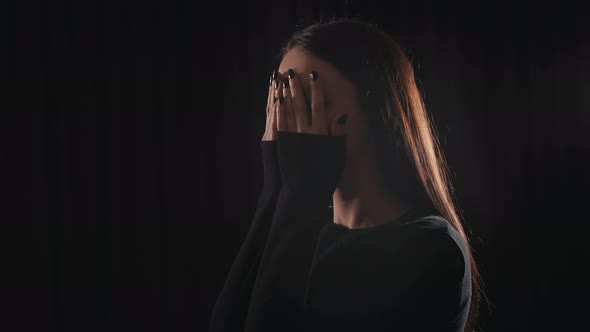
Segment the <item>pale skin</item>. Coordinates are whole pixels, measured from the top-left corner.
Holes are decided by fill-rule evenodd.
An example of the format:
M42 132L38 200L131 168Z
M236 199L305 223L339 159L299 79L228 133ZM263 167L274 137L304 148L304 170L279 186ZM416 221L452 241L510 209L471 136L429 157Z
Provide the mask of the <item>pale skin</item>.
M262 140L277 140L278 131L284 131L339 136L346 135L346 163L340 182L333 195L333 211L334 223L353 229L376 226L394 220L406 212L409 207L402 199L390 193L383 188L375 157L375 149L367 119L359 104L353 83L346 79L336 67L302 48L296 46L284 55L278 70L277 80L270 83L268 94L266 112L266 127ZM306 104L306 99L311 102L311 113ZM315 71L316 81L309 75ZM342 121L346 114L346 122ZM289 76L290 68L293 75ZM289 81L285 86L284 81Z

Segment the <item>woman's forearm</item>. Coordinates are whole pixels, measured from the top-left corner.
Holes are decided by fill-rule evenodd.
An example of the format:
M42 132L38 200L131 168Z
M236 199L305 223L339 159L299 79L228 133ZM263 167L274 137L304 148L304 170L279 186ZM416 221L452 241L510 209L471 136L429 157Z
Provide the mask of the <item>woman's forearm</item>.
M276 148L276 141L261 141L261 146L264 175L264 182L258 200L258 204L248 231L235 258L222 289L219 294L210 319L210 332L234 331L243 331L243 326L251 292L267 238L281 185Z

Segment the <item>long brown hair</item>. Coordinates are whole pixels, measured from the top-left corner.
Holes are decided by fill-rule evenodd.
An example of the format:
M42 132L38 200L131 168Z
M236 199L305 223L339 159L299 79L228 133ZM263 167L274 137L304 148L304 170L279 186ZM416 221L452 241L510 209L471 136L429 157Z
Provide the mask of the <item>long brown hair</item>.
M325 22L316 22L296 32L286 41L279 55L281 59L292 47L299 46L311 52L335 66L355 85L362 109L366 112L376 142L378 163L389 189L415 206L433 208L449 221L467 243L471 268L472 290L469 312L464 332L471 332L476 327L481 291L483 295L481 278L468 237L462 225L462 217L456 204L447 166L432 120L426 111L424 103L415 81L414 72L410 61L399 45L384 32L376 26L355 18L333 18Z

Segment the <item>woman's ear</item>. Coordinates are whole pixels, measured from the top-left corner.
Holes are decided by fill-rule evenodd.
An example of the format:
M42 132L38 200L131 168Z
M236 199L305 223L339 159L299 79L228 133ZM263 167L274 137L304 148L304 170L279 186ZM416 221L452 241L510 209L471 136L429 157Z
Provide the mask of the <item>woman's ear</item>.
M346 133L347 113L342 113L344 114L340 114L334 118L332 123L331 126L331 130L330 132L332 136L344 136Z

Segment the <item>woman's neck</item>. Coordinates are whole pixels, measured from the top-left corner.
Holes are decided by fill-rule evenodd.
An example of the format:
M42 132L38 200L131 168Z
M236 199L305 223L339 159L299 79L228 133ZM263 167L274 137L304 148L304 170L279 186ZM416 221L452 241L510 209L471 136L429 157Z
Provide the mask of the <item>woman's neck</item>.
M402 200L392 194L381 185L383 182L379 178L376 168L366 164L356 164L354 165L347 165L343 173L342 180L333 195L333 211L334 223L339 224L347 228L352 229L376 226L393 220L404 214L410 207Z

